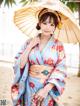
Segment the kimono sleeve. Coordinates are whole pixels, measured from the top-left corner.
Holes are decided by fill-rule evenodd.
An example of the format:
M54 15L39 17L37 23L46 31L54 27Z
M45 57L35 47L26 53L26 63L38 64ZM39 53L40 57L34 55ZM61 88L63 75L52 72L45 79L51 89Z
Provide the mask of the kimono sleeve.
M63 43L58 43L57 48L56 46L56 50L58 53L58 59L56 64L49 78L48 79L48 83L50 83L54 84L54 86L50 92L49 92L51 96L55 99L57 99L59 95L60 96L62 94L65 86L65 82L66 72L66 65L65 67L66 62L65 64L66 61L65 58L66 60L65 55L64 48L62 44Z
M23 46L22 46L20 50L15 57L15 62L13 67L14 73L14 79L13 83L11 87L11 97L13 102L13 106L17 106L15 105L20 104L20 102L22 99L22 95L24 94L25 88L25 82L27 78L28 74L29 65L29 61L28 63L27 61L23 69L20 68L20 56L24 51L29 43L30 43L30 38L29 40L25 42Z
M16 54L15 59L14 65L13 68L15 76L14 81L14 83L18 82L20 79L21 74L22 76L23 71L25 68L26 65L28 68L29 63L28 65L28 61L22 70L21 68L20 70L20 58L21 54L22 54L29 44L30 43L30 39L26 41L22 46L18 53Z

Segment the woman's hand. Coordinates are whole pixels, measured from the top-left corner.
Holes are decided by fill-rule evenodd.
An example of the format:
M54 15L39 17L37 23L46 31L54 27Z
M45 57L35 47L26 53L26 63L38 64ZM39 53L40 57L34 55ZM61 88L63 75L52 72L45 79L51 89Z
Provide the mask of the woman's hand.
M38 99L37 100L41 101L46 98L48 94L48 90L47 90L43 88L41 89L36 93L34 97Z
M20 68L23 69L28 60L28 56L31 50L35 45L39 43L39 37L36 37L32 39L27 47L20 57L20 61L21 59L20 64Z
M40 104L42 104L44 99L46 98L48 94L48 90L46 91L47 90L43 88L41 89L37 92L37 93L33 95L32 102L37 104L37 106L39 105L40 106Z
M39 37L36 37L32 39L29 45L30 48L33 48L35 45L40 43L40 41Z
M54 86L54 85L50 83L48 84L44 87L45 88L40 89L37 93L33 95L32 101L36 101L39 105L40 102L42 105L43 100L47 97L48 93Z

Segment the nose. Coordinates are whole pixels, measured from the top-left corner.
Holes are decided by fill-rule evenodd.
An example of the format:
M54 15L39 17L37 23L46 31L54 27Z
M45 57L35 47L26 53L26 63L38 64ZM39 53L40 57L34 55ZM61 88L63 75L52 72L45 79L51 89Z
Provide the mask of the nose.
M47 24L46 27L48 29L50 29L50 24Z

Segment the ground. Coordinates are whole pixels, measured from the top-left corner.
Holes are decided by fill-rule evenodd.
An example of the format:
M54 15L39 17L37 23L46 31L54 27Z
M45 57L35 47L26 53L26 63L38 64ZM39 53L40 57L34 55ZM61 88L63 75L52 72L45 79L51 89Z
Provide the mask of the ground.
M0 62L0 106L12 106L11 96L11 92L10 88L14 77L13 68L12 67L8 67L9 65L9 64L4 66L4 64L3 66ZM66 80L66 83L65 90L60 99L60 100L64 105L65 106L80 106L80 78L75 75L70 75L72 76L68 76ZM1 101L4 101L2 100L6 100L6 105L1 105Z

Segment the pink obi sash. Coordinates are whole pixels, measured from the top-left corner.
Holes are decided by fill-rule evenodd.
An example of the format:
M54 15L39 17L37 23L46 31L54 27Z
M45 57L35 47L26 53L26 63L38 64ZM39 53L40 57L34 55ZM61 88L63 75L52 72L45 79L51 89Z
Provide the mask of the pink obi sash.
M47 80L52 71L53 67L49 66L41 65L33 65L30 67L29 74L29 75L33 77L41 79L40 80L40 82L44 83L45 80Z

